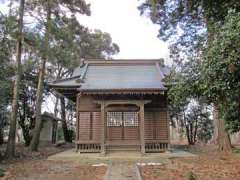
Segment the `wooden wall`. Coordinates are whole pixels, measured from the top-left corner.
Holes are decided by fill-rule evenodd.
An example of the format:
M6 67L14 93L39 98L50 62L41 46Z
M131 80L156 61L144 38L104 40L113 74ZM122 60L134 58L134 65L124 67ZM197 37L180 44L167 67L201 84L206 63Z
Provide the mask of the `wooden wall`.
M79 101L79 105L78 108L80 112L83 111L93 112L93 111L97 112L99 111L100 113L100 105L96 105L98 104L94 103L94 99L95 100L97 99L91 96L81 96Z
M164 141L168 140L168 127L167 112L165 111L145 111L145 119L144 123L145 127L145 140L164 140Z
M145 106L145 141L152 140L159 140L168 141L168 124L166 104L166 97L162 95L154 96L147 95L149 96L144 96L144 99L152 100L153 101ZM101 130L100 117L100 106L94 103L94 100L99 100L98 96L91 96L81 96L79 102L78 108L79 114L79 120L78 124L79 132L79 141L85 141L100 142L100 134ZM124 110L127 110L127 108L120 107ZM114 136L113 139L117 139L119 138ZM129 129L129 132L124 133L132 133ZM115 100L117 96L116 94ZM124 97L120 97L121 99ZM135 99L138 97L134 97ZM109 99L110 97L106 98Z
M79 112L79 124L78 122L79 128L79 140L84 142L85 141L101 142L100 141L101 129L100 112Z

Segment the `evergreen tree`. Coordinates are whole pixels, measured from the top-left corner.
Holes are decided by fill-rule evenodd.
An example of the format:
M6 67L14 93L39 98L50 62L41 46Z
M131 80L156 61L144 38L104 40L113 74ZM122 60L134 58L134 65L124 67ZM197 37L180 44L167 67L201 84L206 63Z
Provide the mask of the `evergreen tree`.
M202 60L209 49L214 38L214 34L218 31L219 27L217 26L224 24L225 18L228 14L228 10L232 8L239 12L240 8L240 2L232 0L228 1L224 0L216 1L200 0L176 0L164 1L152 0L146 0L139 8L142 13L147 13L153 22L160 25L159 33L159 37L164 40L168 40L171 44L170 48L171 56L177 64L184 64L183 60L193 61L197 61L197 64L201 64ZM216 125L218 125L219 149L223 151L231 151L231 146L228 134L225 130L225 123L222 115L221 108L218 107L224 100L220 98L214 99L213 96L205 96L207 91L211 88L208 86L204 86L204 79L202 77L203 70L202 72L200 67L195 73L195 77L199 80L194 83L196 86L189 85L189 87L194 87L196 91L190 91L192 92L206 97L206 100L214 104L214 108ZM183 81L186 86L188 85Z
M25 1L23 0L20 1L19 11L19 15L18 30L17 37L16 56L16 71L14 83L13 98L12 106L12 110L11 117L9 134L8 138L8 142L6 151L5 156L8 158L13 158L15 154L16 132L17 116L18 106L19 93L19 89L21 78L21 62L22 50L22 46L23 32L22 34L23 28L23 23L24 9Z

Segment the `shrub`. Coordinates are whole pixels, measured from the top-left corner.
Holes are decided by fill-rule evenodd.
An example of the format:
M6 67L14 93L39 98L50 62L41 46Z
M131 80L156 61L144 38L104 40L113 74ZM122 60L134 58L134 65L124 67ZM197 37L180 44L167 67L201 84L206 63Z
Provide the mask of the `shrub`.
M0 177L4 177L5 171L2 169L0 169Z
M193 172L191 171L187 173L187 180L197 180L197 179Z

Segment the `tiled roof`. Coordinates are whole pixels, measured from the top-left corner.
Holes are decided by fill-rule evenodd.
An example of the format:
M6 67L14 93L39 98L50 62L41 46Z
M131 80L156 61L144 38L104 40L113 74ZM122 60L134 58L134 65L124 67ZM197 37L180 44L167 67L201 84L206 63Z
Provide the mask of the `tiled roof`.
M50 86L55 87L69 88L73 87L77 88L81 91L102 90L122 90L120 89L129 90L142 90L140 89L149 90L147 89L156 90L165 90L163 79L166 74L169 74L169 68L161 66L161 62L156 60L115 60L107 61L101 60L103 61L86 61L84 66L75 69L72 78L62 80L49 83Z

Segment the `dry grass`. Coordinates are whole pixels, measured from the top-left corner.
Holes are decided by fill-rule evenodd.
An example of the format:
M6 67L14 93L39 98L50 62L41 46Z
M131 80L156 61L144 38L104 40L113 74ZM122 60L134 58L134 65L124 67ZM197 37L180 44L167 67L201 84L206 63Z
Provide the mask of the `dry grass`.
M1 179L8 180L51 180L55 179L60 180L101 180L105 174L107 168L103 166L98 167L94 167L90 165L83 165L76 162L54 161L48 161L47 157L70 148L72 148L72 144L66 144L61 147L56 147L52 145L47 145L49 146L39 148L39 152L30 152L27 148L22 145L18 145L17 148L16 158L11 160L2 160L0 165L0 169L5 169L5 176Z
M25 162L21 162L15 163L11 165L7 168L7 174L5 178L5 180L51 180L55 179L60 180L102 180L104 176L106 171L106 167L104 166L95 167L90 165L81 165L77 163L71 162L58 161L38 160L32 160Z
M200 180L240 180L240 155L236 153L225 155L227 154L221 154L216 151L214 147L204 147L206 148L200 147L197 148L192 146L191 151L195 152L197 151L198 157L190 158L173 158L169 160L169 162L161 166L145 166L140 168L143 180L187 180L190 178L190 175Z

